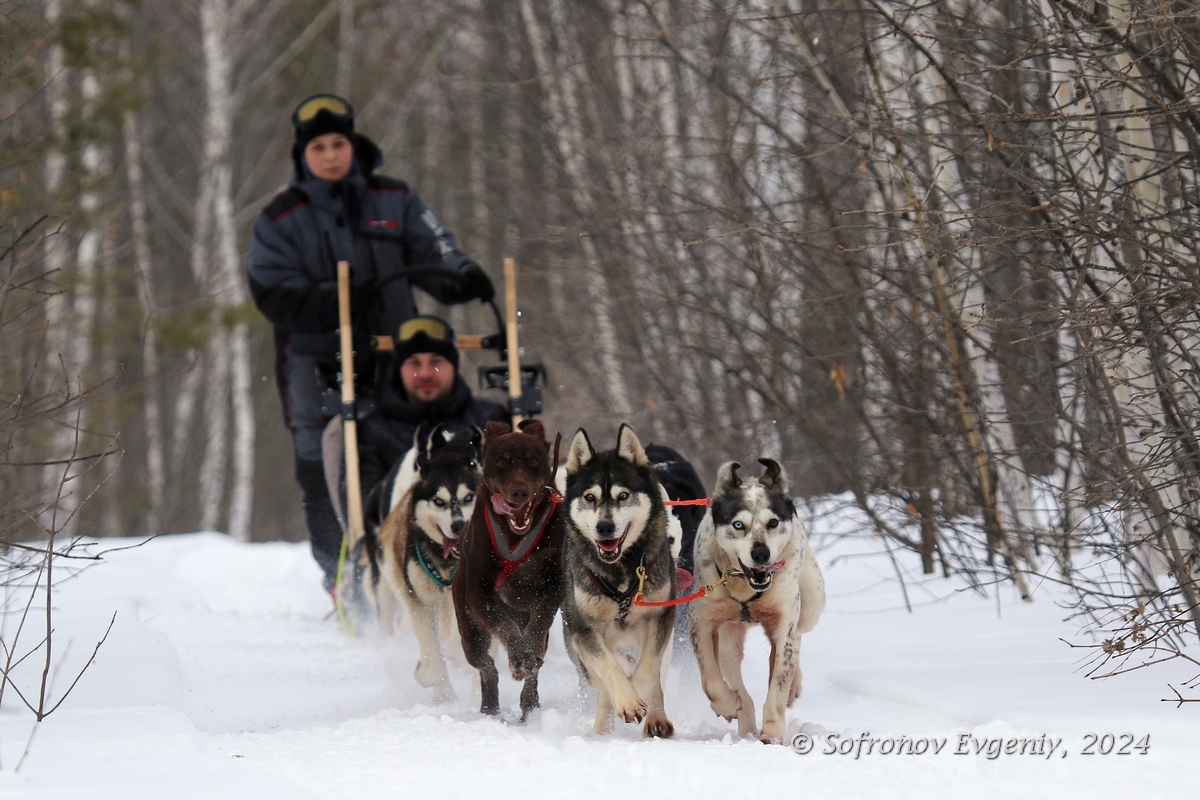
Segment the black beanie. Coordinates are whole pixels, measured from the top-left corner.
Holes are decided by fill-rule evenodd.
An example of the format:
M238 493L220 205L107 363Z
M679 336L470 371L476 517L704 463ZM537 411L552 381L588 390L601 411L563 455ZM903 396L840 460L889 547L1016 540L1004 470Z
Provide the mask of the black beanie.
M354 112L352 106L344 99L332 94L319 94L306 99L298 105L292 116L295 138L294 151L301 155L308 143L319 136L331 133L342 134L353 142L354 126Z
M457 372L459 365L459 352L454 331L450 325L439 317L428 315L419 315L406 320L399 328L394 339L394 355L396 367L399 368L408 357L420 353L434 353L442 356L452 363Z

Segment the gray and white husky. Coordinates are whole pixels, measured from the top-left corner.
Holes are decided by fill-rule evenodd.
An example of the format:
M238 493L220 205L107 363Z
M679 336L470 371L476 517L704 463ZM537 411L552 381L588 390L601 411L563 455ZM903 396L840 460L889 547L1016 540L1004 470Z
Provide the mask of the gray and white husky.
M736 475L740 465L731 461L720 468L710 510L697 531L694 554L697 584L713 584L728 571L728 581L693 603L690 632L705 691L716 714L728 720L737 719L740 737L756 732L755 705L742 680L741 667L746 630L753 624L761 624L771 644L770 678L759 739L769 743L782 743L786 726L786 711L801 693L800 636L814 628L825 607L824 580L788 491L788 479L777 461L758 459L767 469L757 482L745 483Z
M644 721L645 736L670 737L674 729L665 712L661 677L664 652L670 639L675 615L674 607L641 607L632 603L639 586L638 569L645 570L644 601L658 602L675 598L675 566L668 534L668 516L663 502L666 496L634 431L625 424L619 428L616 450L596 453L583 429L579 430L571 443L566 470L567 535L564 545L564 600L562 604L566 650L584 678L599 692L595 730L598 734L610 729L613 712L627 722ZM634 648L637 656L628 659L622 650Z
M439 700L453 697L440 640L453 632L454 618L449 588L459 557L459 537L474 508L480 473L479 450L482 435L476 427L448 433L439 426L426 437L418 431L412 475L406 488L378 530L379 579L375 581L375 598L378 606L381 631L390 635L397 599L409 613L422 652L414 675L421 686L434 689Z

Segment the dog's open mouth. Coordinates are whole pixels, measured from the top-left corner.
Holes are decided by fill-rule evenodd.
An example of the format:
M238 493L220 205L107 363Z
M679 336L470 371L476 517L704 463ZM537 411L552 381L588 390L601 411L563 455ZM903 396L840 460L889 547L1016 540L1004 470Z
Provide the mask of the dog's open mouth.
M623 544L630 529L628 525L620 537L595 541L598 556L601 561L608 564L616 563L620 558Z
M528 531L531 525L534 508L534 502L531 500L519 506L512 506L508 504L501 493L497 492L491 498L493 510L498 514L507 517L512 532L522 534Z
M448 535L445 531L441 531L442 537L443 558L447 560L457 559L459 556L459 537Z
M770 587L774 574L780 570L785 565L786 561L781 561L762 567L751 568L739 561L743 574L751 589L757 592L764 591Z

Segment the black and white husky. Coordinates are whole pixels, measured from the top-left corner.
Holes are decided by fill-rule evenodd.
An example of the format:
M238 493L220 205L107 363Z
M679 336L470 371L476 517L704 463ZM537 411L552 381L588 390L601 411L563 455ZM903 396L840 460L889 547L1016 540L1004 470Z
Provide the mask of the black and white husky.
M439 699L452 697L440 638L453 632L453 614L449 588L459 557L459 535L473 511L480 473L479 450L482 436L476 427L450 433L439 426L426 436L419 430L411 460L411 474L405 476L403 467L395 481L400 496L378 530L378 577L374 583L381 632L391 634L397 599L411 616L421 655L414 675L420 685L434 689Z
M801 692L800 636L814 628L825 606L824 580L788 491L787 477L777 461L758 459L767 469L757 482L747 483L738 478L736 461L720 467L710 510L697 532L694 554L697 584L714 584L727 572L729 580L693 603L690 633L704 688L714 712L728 720L737 719L740 736L756 732L755 706L742 680L741 665L745 635L751 624L761 624L771 644L770 678L759 739L769 743L782 743L786 726L786 712Z
M597 453L582 428L571 442L566 471L567 536L564 545L564 599L562 607L566 648L581 674L599 693L595 732L609 731L613 712L627 722L643 721L646 736L670 737L674 729L665 712L661 676L664 654L675 618L675 607L645 607L632 604L639 585L638 569L645 570L644 601L659 602L675 598L675 566L668 534L668 516L663 501L666 496L633 429L623 424L618 433L616 450ZM631 660L620 651L634 647L637 655Z

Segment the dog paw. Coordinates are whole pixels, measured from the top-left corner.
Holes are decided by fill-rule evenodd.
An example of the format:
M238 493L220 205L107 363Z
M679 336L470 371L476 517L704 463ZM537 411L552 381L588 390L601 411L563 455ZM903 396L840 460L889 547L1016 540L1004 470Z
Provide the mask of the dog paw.
M734 693L730 692L712 700L711 705L712 709L716 715L722 717L727 721L731 721L738 718L739 712L741 709L741 704L739 696Z
M419 685L425 688L437 687L440 684L446 684L447 678L444 669L441 664L430 660L420 659L414 673L414 677Z
M646 717L647 711L647 705L634 693L626 702L615 704L615 712L619 716L627 723L640 722Z
M646 737L670 738L673 737L674 731L673 725L665 715L661 713L655 713L647 717L643 730Z
M510 669L514 680L521 681L536 677L543 664L543 659L532 653L519 653L510 657Z
M784 731L780 725L764 724L764 725L759 737L759 741L764 744L784 744Z

